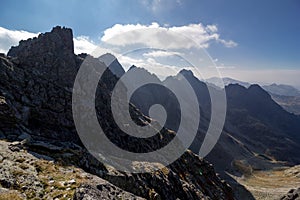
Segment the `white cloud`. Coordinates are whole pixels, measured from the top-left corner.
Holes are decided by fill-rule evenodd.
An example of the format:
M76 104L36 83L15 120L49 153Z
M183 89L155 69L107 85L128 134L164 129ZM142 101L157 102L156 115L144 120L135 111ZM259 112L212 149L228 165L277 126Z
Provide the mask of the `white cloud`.
M214 33L218 31L218 29L216 25L207 25L206 28L206 30L211 32Z
M133 58L129 56L119 55L121 56L117 57L120 63L121 63L125 70L127 70L133 65L144 68L150 72L150 73L154 73L157 76L162 80L168 76L177 74L180 70L181 68L177 66L172 65L164 64L159 63L155 58Z
M107 41L110 39L123 34L130 31L138 30L146 28L150 29L151 28L159 28L159 24L155 22L154 21L151 25L131 24L124 25L120 24L116 24L112 27L105 30L104 33L103 37L100 39L103 41ZM133 37L132 39L134 39Z
M180 69L182 69L177 66L162 64L158 62L154 59L152 58L148 58L145 63L144 63L139 67L142 67L146 69L151 73L153 73L159 78L162 80L163 80L168 76L173 76L177 74L180 70Z
M234 47L236 47L238 44L235 42L231 40L227 41L222 39L219 39L218 41L223 44L227 47L229 48Z
M22 40L26 40L26 39L35 37L39 34L37 33L33 33L21 30L22 31L16 30L11 30L0 27L0 52L5 53L7 53L11 46L15 46L18 45L19 41Z
M168 27L162 26L155 22L149 25L135 24L124 24L126 25L117 24L112 27L105 30L102 38L101 39L102 41L112 45L120 46L135 45L143 45L147 47L152 47L164 49L186 49L204 47L202 48L207 48L211 42L217 42L222 44L227 47L233 47L237 45L234 41L221 39L216 25L209 25L205 26L201 23L197 24L191 24L183 26L178 26Z
M143 54L143 56L148 57L163 57L178 56L182 56L182 54L178 52L170 51L166 51L156 50L158 51L154 51L148 52Z
M81 36L77 37L73 39L74 43L74 50L76 54L85 53L90 53L94 51L97 47L97 45L95 45L93 41L91 41L88 37L84 36Z
M117 57L118 61L121 63L125 70L127 70L133 65L140 67L144 66L145 64L145 60L143 59L139 59L133 58L129 56L120 55L118 56Z

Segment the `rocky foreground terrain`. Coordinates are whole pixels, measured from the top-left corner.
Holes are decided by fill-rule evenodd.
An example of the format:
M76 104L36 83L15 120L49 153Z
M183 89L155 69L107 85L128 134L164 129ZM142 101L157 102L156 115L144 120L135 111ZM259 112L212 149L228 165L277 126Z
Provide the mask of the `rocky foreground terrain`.
M136 174L118 171L113 168L98 161L83 147L78 136L73 122L71 102L72 88L76 74L86 55L75 55L74 51L72 30L67 28L55 27L50 33L41 34L36 38L20 42L19 46L11 48L7 55L0 54L0 187L0 199L119 199L234 199L234 195L230 186L216 175L213 166L190 151L186 151L182 157L172 164L158 171L150 173ZM143 152L152 150L168 141L174 137L174 132L164 128L150 141L145 140L141 142L131 137L124 135L114 124L109 108L111 90L117 79L110 71L106 70L104 77L99 83L96 98L96 106L99 122L104 128L108 137L116 144L127 149ZM148 124L151 119L143 115L131 104L130 109L135 122L139 124ZM106 67L104 63L94 58L95 69Z
M0 193L0 199L65 199L143 199L125 191L115 186L103 179L86 172L80 168L71 165L67 166L51 157L32 152L23 146L22 142L12 142L12 143L2 140L0 143L0 182L1 186Z

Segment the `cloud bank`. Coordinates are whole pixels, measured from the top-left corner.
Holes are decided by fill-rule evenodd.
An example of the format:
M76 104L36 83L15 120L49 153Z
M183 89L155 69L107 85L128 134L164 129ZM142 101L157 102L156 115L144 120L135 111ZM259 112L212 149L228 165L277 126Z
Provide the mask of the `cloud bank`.
M78 36L80 37L73 38L74 44L74 50L76 54L83 53L90 53L96 49L97 47L93 41L88 38L90 37L82 36Z
M11 30L0 27L0 52L3 53L7 53L7 52L11 46L19 45L18 44L20 40L25 40L27 40L26 39L35 37L39 34L37 33L31 33L26 31L20 30L22 31L16 30Z
M234 47L238 44L231 40L226 40L221 38L216 25L209 25L205 26L201 23L197 24L192 24L181 26L166 27L154 22L150 25L134 24L117 24L105 30L103 36L100 38L102 42L107 42L115 45L122 46L130 45L134 43L143 44L149 46L155 45L160 46L163 50L166 46L175 49L198 47L208 48L210 43L215 42L222 44L227 47ZM34 33L22 30L11 30L1 27L0 28L0 52L7 53L10 47L17 45L20 40L24 40L38 36L39 33ZM74 38L75 54L86 52L84 53L90 53L97 47L93 41L87 36L79 36ZM178 41L177 34L182 35L181 40ZM112 40L109 38L115 38Z
M166 27L159 24L155 22L149 25L135 24L128 24L124 25L120 24L116 24L112 27L105 30L102 38L101 39L102 41L113 45L122 46L138 44L141 45L141 44L149 47L153 46L158 47L164 49L179 49L202 48L208 48L211 42L215 42L220 43L227 47L233 47L237 46L237 43L231 40L226 40L221 38L216 25L209 25L205 26L201 23L197 24L192 24L181 26Z

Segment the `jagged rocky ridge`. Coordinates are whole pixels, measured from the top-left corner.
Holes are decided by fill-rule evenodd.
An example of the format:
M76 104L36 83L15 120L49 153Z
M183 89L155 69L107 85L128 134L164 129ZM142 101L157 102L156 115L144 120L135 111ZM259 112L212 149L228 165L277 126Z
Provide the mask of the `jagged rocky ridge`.
M238 84L231 84L225 88L227 99L227 114L223 132L219 141L213 151L209 154L208 158L221 172L227 170L232 171L235 167L235 162L242 162L244 166L248 166L258 170L270 169L285 164L292 165L300 163L299 151L300 147L299 143L300 139L300 117L287 112L274 101L272 100L271 96L258 85L252 85L246 88ZM179 88L183 76L190 83L197 95L201 113L201 118L196 138L190 149L196 153L198 152L209 125L210 121L210 111L211 107L208 87L215 92L219 90L212 88L194 76L192 72L187 70L180 71L178 75L166 78L162 83L158 78L143 69L137 69L140 73L139 77L145 77L155 79L160 83L166 85L177 85ZM166 122L166 127L176 131L180 120L180 107L172 97L173 96L162 88L156 88L152 86L148 86L143 88L134 95L131 100L145 115L149 109L149 105L159 102L167 102L165 105L166 110L171 113L172 119ZM286 154L290 155L287 158Z
M72 30L67 28L55 27L50 33L41 34L36 38L20 42L19 46L11 48L7 56L0 55L0 138L12 141L23 141L17 144L19 149L38 153L56 160L60 160L64 165L75 165L107 181L115 186L110 185L106 187L118 187L122 191L127 191L137 198L156 199L233 199L233 192L229 185L216 176L213 166L188 150L179 160L162 170L154 173L134 174L117 171L99 162L84 149L77 134L72 117L71 102L72 88L77 71L87 55L74 55ZM148 151L173 138L175 133L164 128L148 145L144 145L147 141L140 142L121 133L114 124L109 111L109 100L113 86L117 79L110 71L106 70L104 77L98 84L96 107L99 112L98 118L101 125L105 125L108 137L118 145L129 149L137 149L141 151ZM91 184L81 186L75 193L74 199L107 198L106 190ZM147 123L150 119L142 114L131 104L130 109L134 120L139 124ZM94 59L94 64L98 67L106 67L99 59ZM25 193L26 189L14 188L9 185L1 185L10 189L19 189ZM88 197L84 197L83 193L93 193Z
M258 85L252 85L247 88L237 84L232 84L225 87L227 99L227 111L225 123L220 139L214 148L206 158L213 163L216 170L222 177L228 181L235 190L243 190L239 196L242 199L255 199L227 174L228 173L238 176L251 176L253 171L266 170L271 170L283 167L296 165L300 163L300 158L299 154L300 148L300 120L299 116L289 113L276 103L269 94ZM207 85L194 76L192 72L188 70L182 70L176 76L168 77L162 82L154 75L144 69L135 67L135 70L139 71L139 77L155 80L164 85L177 85L179 88L183 75L196 92L201 112L201 117L196 138L190 148L193 152L197 153L202 143L210 122L210 112L211 108L208 87L216 93L220 90ZM134 104L146 115L151 105L158 102L164 104L166 111L170 113L171 119L166 121L166 127L172 130L177 130L180 119L180 108L170 93L163 88L158 88L151 85L149 85L136 92L131 99Z

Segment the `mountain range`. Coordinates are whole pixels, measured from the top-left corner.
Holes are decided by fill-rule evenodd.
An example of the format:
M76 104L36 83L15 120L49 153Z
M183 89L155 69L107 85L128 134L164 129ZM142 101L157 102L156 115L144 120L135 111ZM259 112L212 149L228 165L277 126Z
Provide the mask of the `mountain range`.
M230 84L238 84L247 88L252 84L250 83L234 79L227 77L222 78L222 79L216 77L212 77L210 78L209 78L203 81L205 81L206 82L222 88L224 86L226 86Z
M237 84L231 84L225 87L227 98L227 115L223 133L219 142L209 157L214 164L221 161L220 165L216 165L217 168L221 167L222 171L232 168L231 165L234 160L240 159L247 163L252 165L256 169L264 169L272 166L270 163L276 160L286 162L292 164L296 164L300 161L298 156L299 148L300 117L286 111L272 99L269 93L258 85L251 85L247 88ZM210 119L210 107L211 109L209 90L218 90L200 81L191 71L185 70L181 70L177 76L167 78L160 84L171 85L175 85L179 88L181 80L180 76L184 76L195 90L200 104L201 116L197 137L191 148L195 153L199 151L203 137L207 131ZM151 86L140 89L139 93L132 97L132 103L146 115L148 115L149 106L158 102L169 102L164 104L165 108L172 116L170 122L167 121L165 126L170 129L176 131L179 125L175 123L180 121L180 109L179 104L172 100L172 96L162 88ZM139 68L139 77L147 77L154 76L157 82L160 80L155 75L151 74L144 69ZM289 157L284 156L289 151Z
M266 85L265 84L261 86L262 88L271 94L285 96L300 96L300 91L294 87L290 85L280 84L272 83L274 84ZM216 77L212 77L205 80L205 82L212 84L213 84L216 86L221 87L224 85L226 86L230 84L238 84L247 88L251 85L251 83L238 80L227 77L222 78L222 79Z
M207 159L212 162L219 173L234 186L235 184L225 173L230 173L236 175L242 174L246 175L258 170L270 170L288 166L296 165L300 163L300 158L299 154L300 148L300 116L288 112L276 102L271 94L262 87L256 84L252 85L248 83L234 80L228 78L224 89L227 97L227 111L226 120L222 134L218 142L212 152L208 155ZM195 91L200 105L201 119L199 123L197 136L190 148L194 153L198 153L209 126L211 115L210 111L211 107L210 96L209 91L216 93L221 89L198 79L191 71L183 69L175 76L167 77L164 81L160 81L155 75L148 72L147 70L133 66L138 75L141 79L151 79L160 84L165 85L167 89L171 86L178 88L182 87L182 75L186 79ZM154 85L148 85L138 89L131 98L131 102L142 112L147 116L151 105L159 103L163 105L169 117L168 117L164 126L176 132L178 129L181 117L180 110L180 106L171 92L162 87L158 87ZM188 126L185 131L190 132ZM191 114L193 117L193 110Z
M217 170L226 180L231 181L224 172L235 174L247 174L259 170L270 170L286 166L292 166L300 163L300 158L299 154L300 148L300 117L288 112L275 102L272 95L262 87L256 84L252 85L245 82L235 81L235 85L231 83L224 88L227 98L227 111L226 120L221 138L213 150L208 156L207 159L212 162ZM181 87L182 75L188 81L196 93L200 105L201 117L196 138L190 148L196 154L199 150L209 126L211 116L210 115L211 104L209 91L214 91L216 94L220 89L199 80L191 71L182 69L176 76L168 77L162 82L153 74L142 68L134 67L138 75L142 79L153 79L158 83L164 85L168 88L172 85L177 88ZM175 100L173 95L164 88L152 85L148 85L139 89L133 96L131 100L134 105L146 115L149 115L148 111L151 105L161 103L171 117L166 120L165 128L166 127L177 132L181 116L179 103ZM186 128L187 133L190 130ZM229 81L232 79L225 79Z
M50 32L41 34L36 38L21 41L18 46L11 48L7 55L0 54L0 138L2 139L0 155L0 184L2 189L27 198L60 198L67 197L77 199L192 199L255 199L250 192L231 177L234 176L250 176L254 171L268 170L300 164L300 116L288 112L279 105L270 94L270 90L275 91L274 86L266 88L226 78L225 88L219 88L198 79L190 70L182 69L177 75L168 77L163 82L145 69L133 66L126 72L115 57L108 53L96 59L87 54L75 55L72 30L68 28L56 27ZM158 171L146 173L133 173L119 171L108 165L99 161L85 148L76 131L72 113L72 96L74 80L82 63L87 61L95 74L104 71L97 87L95 104L91 105L81 102L76 111L88 111L86 115L75 116L85 122L87 128L93 114L90 106L95 106L97 118L107 137L117 146L132 152L143 153L158 149L167 144L173 139L181 124L181 118L198 123L196 139L178 160ZM135 72L138 78L127 87L135 87L143 80L151 80L153 84L148 84L137 89L130 98L129 110L131 117L136 124L144 126L152 122L161 121L150 117L149 108L156 103L162 105L168 115L164 124L159 124L159 131L155 136L143 139L130 136L123 132L114 119L111 109L111 96L115 86L122 76ZM213 150L203 159L197 155L207 132L212 117L210 92L216 93L225 92L227 100L227 110L225 123L221 136ZM186 108L191 115L184 115L177 98L169 88L176 87L183 95L183 100L189 100L190 96L183 86L186 80L195 93L199 106L191 105ZM53 175L56 169L68 171L71 166L75 175L69 182ZM83 175L77 173L84 170L91 179L78 179ZM199 108L201 117L199 121L190 117L195 115ZM182 127L188 135L192 129L188 124ZM84 74L82 81L90 79L92 75ZM174 151L181 148L179 143L173 147ZM91 141L90 146L97 146L97 141ZM14 163L16 169L12 171L10 163ZM119 101L120 106L125 106L126 102ZM74 181L81 184L70 187ZM147 162L144 166L136 165L136 168L142 167L147 168ZM125 116L121 108L118 115ZM60 183L52 188L51 183ZM121 84L125 92L127 86ZM85 90L76 92L89 93ZM9 156L15 152L16 157ZM40 183L35 186L34 181Z
M11 48L7 55L0 54L0 135L2 139L0 155L0 182L1 188L0 197L6 199L72 199L213 199L234 199L232 188L216 174L212 165L195 154L188 150L175 162L158 171L145 173L133 173L119 171L108 165L97 160L83 145L77 133L73 119L72 110L72 91L75 78L81 64L87 59L95 74L101 70L105 70L103 75L97 86L96 101L97 118L106 135L115 145L132 152L148 152L159 148L174 137L174 132L164 128L156 135L148 139L141 140L123 133L114 121L110 107L111 92L118 79L112 72L111 68L106 68L105 61L110 62L108 54L103 58L94 58L86 54L74 55L73 35L71 29L57 26L53 28L51 32L41 34L36 38L20 41L19 45ZM129 105L130 112L134 122L142 126L147 124L153 120L143 114L133 105ZM79 116L87 126L90 120L90 115L81 115ZM80 101L81 105L75 109L89 110L90 106ZM135 168L147 168L147 163L143 166L136 164ZM84 79L88 80L91 75L87 73ZM117 66L118 62L112 62L112 66ZM90 146L98 141L91 141ZM179 144L173 148L180 148Z
M285 109L289 112L296 114L300 114L300 91L296 88L292 86L288 85L280 84L272 83L274 84L266 85L262 85L261 87L270 94L275 101ZM226 86L230 84L238 84L247 88L251 85L250 83L241 81L226 77L222 78L223 82L224 83L222 83L220 78L212 77L213 78L206 79L207 84L211 84L213 86L221 87L224 85Z

